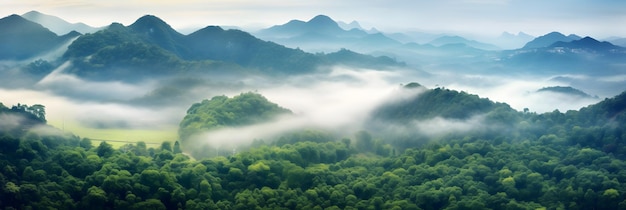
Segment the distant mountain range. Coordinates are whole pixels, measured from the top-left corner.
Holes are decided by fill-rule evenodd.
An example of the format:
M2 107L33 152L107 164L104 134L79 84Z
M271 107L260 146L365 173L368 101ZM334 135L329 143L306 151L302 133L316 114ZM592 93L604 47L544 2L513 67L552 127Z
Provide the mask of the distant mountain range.
M339 53L323 54L311 54L298 49L291 49L275 43L261 40L245 32L238 30L224 30L217 26L209 26L188 35L180 34L164 21L155 16L147 15L140 18L128 27L115 23L97 32L83 35L75 31L63 36L58 36L43 26L16 15L0 18L0 60L9 60L30 58L59 46L72 38L79 37L70 44L62 59L71 61L74 65L72 69L67 71L83 76L99 79L111 77L117 79L138 76L168 74L175 72L212 71L235 71L258 72L277 74L286 74L310 72L321 66L327 65L348 64L357 66L362 64L389 65L394 66L403 65L390 58L369 56L343 50ZM31 11L30 15L37 13Z
M502 49L494 45L480 42L473 40L469 40L459 36L442 36L428 43L429 44L439 47L440 46L452 44L463 44L473 48L484 50L500 50Z
M339 23L327 16L323 15L318 15L308 21L294 20L288 22L282 25L277 25L254 33L258 36L264 39L273 41L287 46L300 48L310 52L322 52L335 51L339 49L345 48L362 52L369 52L377 49L394 47L402 45L401 43L378 32L372 33L365 31L356 22L352 22L353 26L343 26L347 28L340 27Z
M397 33L386 33L365 31L356 20L348 24L336 21L326 15L318 15L307 21L295 20L258 31L255 36L237 29L226 30L218 26L208 26L187 35L182 34L156 16L146 15L127 26L115 23L98 30L80 23L72 24L53 16L31 11L21 16L13 15L0 19L0 60L14 60L37 59L38 55L60 47L75 38L59 62L50 62L58 66L64 61L71 61L73 65L71 72L92 76L94 72L120 72L130 69L153 73L166 73L176 69L186 72L205 71L221 71L226 69L230 71L284 74L311 72L319 67L339 64L364 67L381 66L402 66L406 63L413 67L426 66L443 69L463 69L467 71L500 72L582 73L601 74L605 72L625 72L620 66L626 65L626 49L608 42L602 42L593 38L552 32L536 38L521 32L517 34L505 33L493 41L496 45L469 39L460 36L419 32ZM58 32L70 30L83 30L86 35L73 31L61 36L54 33L51 28ZM502 43L524 47L511 50L501 50ZM415 40L430 40L419 44Z
M0 19L0 60L21 60L45 53L58 47L64 43L80 35L80 33L74 31L61 36L59 36L53 32L39 24L30 21L18 15L10 15L10 16Z
M41 13L37 11L31 11L21 15L24 18L33 22L38 23L47 28L58 35L66 34L72 32L70 31L75 31L83 34L88 33L93 33L101 28L92 27L83 23L70 23L58 17Z
M556 42L570 42L576 40L581 39L581 37L573 34L566 36L564 34L557 32L552 32L545 35L536 38L526 44L523 48L526 49L538 48L547 47L555 43Z
M555 32L539 37L528 43L524 48L502 52L501 59L501 63L513 69L521 69L530 70L536 73L583 73L589 75L604 75L620 73L626 73L626 70L621 67L626 63L626 48L614 45L608 42L601 42L590 37L575 39L579 36L573 35L565 36L557 32ZM547 42L554 41L550 43Z
M504 49L517 49L522 47L527 43L535 38L534 36L527 34L523 32L518 32L518 34L514 34L506 32L503 32L500 36L495 39L491 40L493 45L494 44Z

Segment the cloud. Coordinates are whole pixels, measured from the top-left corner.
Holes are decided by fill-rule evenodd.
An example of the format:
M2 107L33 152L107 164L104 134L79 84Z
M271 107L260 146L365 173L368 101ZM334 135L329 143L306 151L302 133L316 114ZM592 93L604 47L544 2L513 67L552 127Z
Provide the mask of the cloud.
M51 91L57 94L64 95L79 99L95 99L103 101L112 100L126 100L140 96L144 94L154 86L154 82L145 82L137 84L129 84L117 81L109 81L105 82L93 81L88 81L81 79L74 75L65 73L66 69L71 68L71 63L67 61L37 83L35 87L42 90Z

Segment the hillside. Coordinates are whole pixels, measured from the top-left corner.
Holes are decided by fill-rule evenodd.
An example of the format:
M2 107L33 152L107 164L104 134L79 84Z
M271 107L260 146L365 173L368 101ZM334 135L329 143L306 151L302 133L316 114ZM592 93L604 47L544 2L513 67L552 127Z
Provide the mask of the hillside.
M442 88L428 89L421 86L417 86L412 82L397 93L400 96L405 94L409 95L405 98L393 100L389 103L384 104L373 112L373 118L378 119L392 121L404 121L428 119L438 117L454 119L467 119L475 115L485 114L499 107L511 109L507 104L496 103L484 98L480 98L476 95L456 91ZM415 89L422 89L423 91L415 91Z
M394 209L600 209L620 209L626 207L622 198L626 195L626 170L624 134L626 92L577 111L544 113L518 113L519 118L510 123L516 130L495 136L478 136L468 133L463 137L444 137L423 146L398 148L389 144L385 138L374 138L366 131L357 132L353 137L340 139L317 132L308 131L282 136L278 144L257 142L253 148L235 153L220 153L228 156L194 160L183 154L179 142L164 142L159 148L147 148L145 143L128 144L116 150L105 141L94 147L90 140L68 135L51 134L30 130L24 133L9 134L13 131L0 130L0 160L3 164L0 197L0 205L13 208L104 209L245 209L257 208L288 209L324 208L335 209ZM260 95L248 93L240 96L261 99ZM7 108L0 104L0 116L5 116ZM200 105L194 105L190 111L200 111ZM0 122L7 123L8 118L0 118ZM222 96L220 101L233 101ZM415 84L409 84L411 88L421 88Z
M357 60L343 60L323 54L310 54L298 49L292 49L270 42L261 40L245 32L238 30L225 30L216 26L209 26L188 35L183 35L174 30L167 23L155 16L148 15L140 18L128 27L118 24L112 24L107 28L92 34L88 34L79 38L70 45L63 58L70 60L76 65L71 72L94 79L101 79L98 77L122 79L127 77L136 78L147 74L138 75L139 72L157 75L175 74L183 72L261 72L269 74L294 74L311 72L322 66L327 66L341 64L362 63L398 66L402 64L383 57L359 56Z
M77 33L69 33L62 36L58 36L54 33L39 24L30 21L18 15L11 15L0 19L0 60L21 60L33 57L44 53L54 49L69 40L80 35Z

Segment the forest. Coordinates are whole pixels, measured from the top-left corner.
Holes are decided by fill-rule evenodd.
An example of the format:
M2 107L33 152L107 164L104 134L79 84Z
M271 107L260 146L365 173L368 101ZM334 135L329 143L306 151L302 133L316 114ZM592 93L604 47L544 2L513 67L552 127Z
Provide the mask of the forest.
M488 128L475 131L459 131L436 135L395 136L373 129L361 130L350 136L340 136L324 130L307 129L290 132L274 139L260 139L253 142L247 149L218 156L190 154L186 152L197 146L184 141L195 132L257 123L291 111L271 102L258 93L243 93L232 98L220 96L192 105L181 123L181 141L164 142L158 147L148 147L141 141L114 149L107 141L96 144L89 139L63 132L46 124L44 105L16 105L10 108L0 103L0 207L6 209L401 209L626 209L626 125L626 92L577 111L538 113L516 111L505 104L495 103L475 95L442 88L424 89L422 94L403 100L391 102L376 110L370 121L386 121L403 116L397 121L403 123L439 116L461 120L474 115L484 116L483 124ZM421 86L411 83L407 89Z

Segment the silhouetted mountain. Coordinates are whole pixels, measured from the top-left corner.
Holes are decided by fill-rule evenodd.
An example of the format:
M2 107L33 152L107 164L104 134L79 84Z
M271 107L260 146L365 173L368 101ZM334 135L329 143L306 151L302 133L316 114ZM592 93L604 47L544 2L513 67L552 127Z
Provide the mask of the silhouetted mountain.
M538 90L536 91L539 92L552 92L565 94L580 97L590 98L594 98L594 97L580 90L573 88L569 86L554 86L550 87L545 87Z
M0 60L16 59L19 60L29 58L46 52L51 50L72 38L78 36L77 32L69 33L63 36L58 36L48 29L39 24L30 21L18 15L11 15L4 18L0 19Z
M613 50L624 50L624 48L614 45L609 42L603 41L605 42L601 42L597 40L587 36L587 37L569 42L563 42L561 41L553 43L555 44L550 45L550 48L559 47L575 49L582 49L602 52L604 51L605 52Z
M473 40L468 40L462 37L458 36L442 36L428 43L429 44L436 46L441 46L451 44L464 44L471 47L484 50L499 50L500 48L491 44L483 43Z
M58 17L41 13L37 11L30 11L20 16L33 22L38 23L47 28L58 35L66 34L72 32L70 31L75 31L79 32L83 34L88 33L92 33L100 29L98 28L92 27L83 23L70 23Z
M575 40L582 39L579 36L572 34L568 36L563 35L562 33L556 32L552 32L545 35L536 38L526 44L523 48L525 49L538 48L547 47L555 43L560 41L563 42L569 42Z

